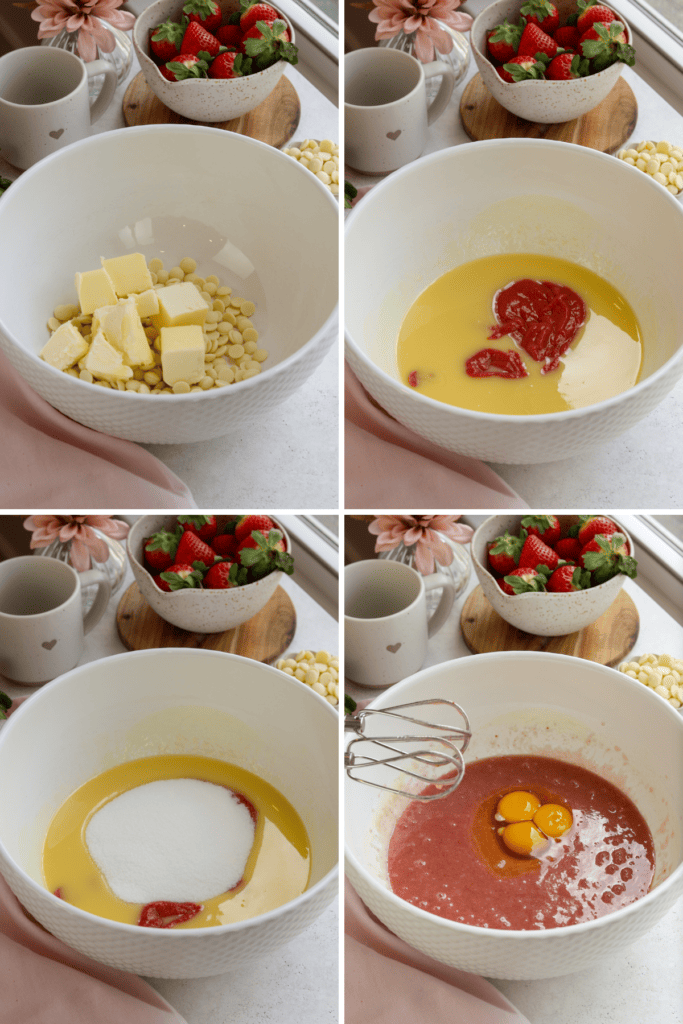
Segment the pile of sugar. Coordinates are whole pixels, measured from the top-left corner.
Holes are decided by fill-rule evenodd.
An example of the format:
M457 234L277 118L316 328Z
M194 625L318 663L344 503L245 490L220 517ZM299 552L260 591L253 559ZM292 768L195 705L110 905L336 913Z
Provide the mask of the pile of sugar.
M126 902L146 904L153 901L200 902L230 890L241 880L254 841L255 825L248 806L228 788L199 780L182 778L154 781L124 792L106 804L95 813L86 827L85 838L90 853L114 894Z

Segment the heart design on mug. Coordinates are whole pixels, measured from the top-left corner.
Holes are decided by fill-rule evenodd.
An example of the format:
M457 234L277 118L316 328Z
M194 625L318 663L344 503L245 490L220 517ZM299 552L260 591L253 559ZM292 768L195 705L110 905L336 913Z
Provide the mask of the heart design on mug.
M402 644L401 642L397 642L399 643L387 645L387 650L391 653L397 653L400 648L401 648Z
M398 131L391 132L387 132L387 138L388 138L393 141L397 140L400 135L402 134L402 130L396 130Z
M52 639L54 640L43 642L42 645L44 649L51 650L56 645L57 641L57 639Z
M54 139L58 140L64 132L65 129L61 129L52 131L49 132L50 137Z

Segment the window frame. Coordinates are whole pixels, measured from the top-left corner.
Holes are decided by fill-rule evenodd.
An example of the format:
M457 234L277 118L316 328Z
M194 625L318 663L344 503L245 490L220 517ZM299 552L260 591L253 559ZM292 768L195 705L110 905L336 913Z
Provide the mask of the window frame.
M295 563L294 579L327 613L337 620L339 616L339 563L340 555L339 538L322 523L315 518L315 513L299 514L284 514L274 513L287 532L292 543L291 553Z
M617 6L628 22L633 32L633 42L637 55L636 72L667 102L683 115L683 35L645 0L618 0Z

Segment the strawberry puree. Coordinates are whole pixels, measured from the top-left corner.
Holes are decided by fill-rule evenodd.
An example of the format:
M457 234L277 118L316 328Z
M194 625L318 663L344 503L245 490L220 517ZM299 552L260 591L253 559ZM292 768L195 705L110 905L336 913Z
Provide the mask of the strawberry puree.
M482 378L480 377L496 376L508 379L518 379L528 376L526 368L517 350L504 351L492 348L488 348L479 351L467 360L465 365L468 376Z
M632 902L648 892L654 871L654 846L648 826L633 803L621 791L590 771L558 760L538 757L504 756L468 764L463 782L450 796L434 801L411 803L398 821L388 847L388 870L392 890L401 898L440 917L481 927L522 930L554 928L598 918ZM493 814L502 795L517 789L532 792L544 803L558 803L572 810L572 828L534 857L516 856L502 843Z
M510 284L496 293L493 304L493 309L497 322L491 329L490 340L509 335L535 360L544 364L541 371L545 374L558 368L560 358L568 349L586 320L587 308L582 298L571 288L551 282L522 279Z

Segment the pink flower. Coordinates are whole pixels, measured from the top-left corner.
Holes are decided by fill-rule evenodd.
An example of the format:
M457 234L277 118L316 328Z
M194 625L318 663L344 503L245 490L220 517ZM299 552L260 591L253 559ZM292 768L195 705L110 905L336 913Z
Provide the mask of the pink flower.
M38 39L54 37L63 30L78 33L78 54L86 62L96 60L98 47L104 52L111 52L115 45L114 36L99 19L125 31L131 29L136 18L132 14L118 10L123 0L39 0L38 5L31 13L31 18L40 23Z
M463 524L458 524L459 515L425 515L421 516L399 515L395 516L387 515L376 518L369 524L368 529L371 534L376 535L375 553L392 550L402 542L407 548L415 545L414 566L423 576L435 572L435 561L444 566L450 565L454 557L452 549L438 535L442 534L455 543L465 544L469 542L473 533L472 528Z
M130 527L125 523L110 516L90 515L86 516L52 515L36 515L27 517L24 521L24 528L32 532L30 549L43 548L58 539L63 542L71 541L70 562L79 573L89 569L91 564L91 556L101 564L109 559L109 550L107 544L93 531L96 529L117 540L126 538Z
M428 62L435 59L435 49L444 55L453 49L453 38L439 26L438 21L457 31L468 31L472 23L471 15L456 11L462 0L373 0L375 6L368 16L371 21L377 24L375 39L380 40L394 37L401 30L408 35L415 33L414 55L422 62Z

